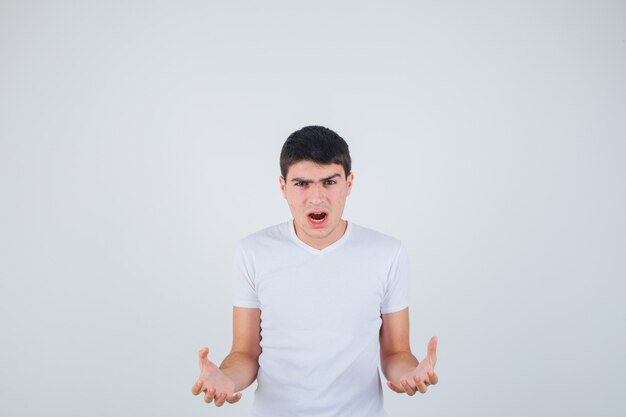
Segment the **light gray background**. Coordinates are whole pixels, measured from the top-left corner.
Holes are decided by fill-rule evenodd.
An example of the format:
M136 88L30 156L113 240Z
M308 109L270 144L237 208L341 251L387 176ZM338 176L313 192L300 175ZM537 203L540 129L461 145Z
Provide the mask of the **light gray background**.
M411 398L384 391L391 416L623 416L626 412L623 395L626 249L626 7L624 1L430 2L204 2L1 1L0 6L0 416L246 416L254 393L248 388L239 404L217 410L189 393L197 376L196 351L207 344L218 363L229 350L231 333L230 273L233 250L239 238L290 217L278 187L278 153L288 134L307 124L323 124L338 131L351 145L356 179L345 218L403 239L409 250L413 270L411 339L416 355L423 358L428 337L436 333L440 339L438 371L442 382L426 395Z

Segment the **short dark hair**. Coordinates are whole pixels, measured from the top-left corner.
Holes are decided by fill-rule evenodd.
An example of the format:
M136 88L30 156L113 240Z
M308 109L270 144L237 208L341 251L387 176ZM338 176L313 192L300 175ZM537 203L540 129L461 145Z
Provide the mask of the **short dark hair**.
M342 165L347 179L351 171L351 159L348 144L337 133L332 130L322 126L306 126L299 130L292 133L287 139L282 148L280 156L280 167L282 176L286 179L288 170L291 165L301 161L311 161L320 164L338 164Z

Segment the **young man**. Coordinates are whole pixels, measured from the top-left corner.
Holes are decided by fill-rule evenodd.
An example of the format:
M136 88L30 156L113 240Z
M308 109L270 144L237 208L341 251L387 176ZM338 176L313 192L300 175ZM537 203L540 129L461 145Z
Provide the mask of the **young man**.
M435 384L436 338L429 340L427 357L419 364L410 349L408 304L409 270L407 252L399 240L341 219L354 180L348 146L342 138L330 129L318 126L309 126L291 134L282 148L280 187L294 220L262 230L240 241L237 251L234 272L234 329L232 349L219 368L207 359L208 347L199 352L200 377L192 388L193 395L204 393L205 402L221 406L226 402L235 404L241 397L241 390L258 381L252 413L255 417L294 417L299 416L332 417L386 417L378 368L379 361L389 389L413 396L417 392L425 393L429 385Z

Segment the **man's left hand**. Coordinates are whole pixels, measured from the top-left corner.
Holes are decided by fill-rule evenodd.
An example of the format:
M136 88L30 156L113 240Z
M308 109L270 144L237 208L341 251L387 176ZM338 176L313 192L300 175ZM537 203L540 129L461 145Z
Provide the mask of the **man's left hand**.
M434 370L436 362L436 357L437 337L433 336L429 342L426 358L417 365L412 371L402 375L397 381L387 381L389 388L398 393L406 393L412 397L416 392L427 393L428 386L437 384L438 378Z

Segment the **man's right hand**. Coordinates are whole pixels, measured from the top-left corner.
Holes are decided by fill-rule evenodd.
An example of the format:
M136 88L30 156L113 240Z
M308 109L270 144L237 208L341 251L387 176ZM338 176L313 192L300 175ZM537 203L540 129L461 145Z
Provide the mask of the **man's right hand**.
M193 385L192 390L193 395L197 395L204 391L205 395L205 402L208 403L214 402L216 406L221 407L225 402L232 403L236 403L241 397L241 393L234 393L235 383L220 370L215 364L208 360L208 355L209 349L205 347L199 351L199 358L200 376L197 382Z

